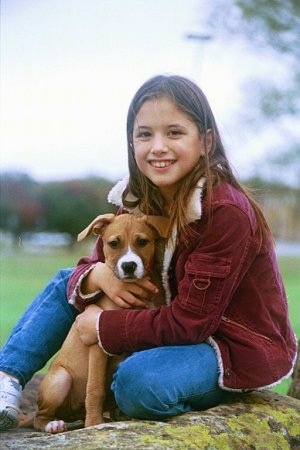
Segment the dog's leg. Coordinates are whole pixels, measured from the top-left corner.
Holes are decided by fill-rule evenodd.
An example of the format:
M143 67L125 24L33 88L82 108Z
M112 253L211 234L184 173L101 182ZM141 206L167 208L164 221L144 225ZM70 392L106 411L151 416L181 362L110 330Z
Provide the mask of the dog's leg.
M86 399L85 403L86 409L85 427L99 424L104 422L103 415L103 407L105 398L106 378L106 372L108 357L99 346L96 344L89 347L89 356L88 377L86 393Z
M72 383L72 379L69 373L61 366L55 373L48 374L41 382L37 403L38 403L38 410L35 417L34 424L34 428L40 431L45 431L53 434L67 431L65 423L63 420L56 420L56 414L57 410L62 404L69 394Z

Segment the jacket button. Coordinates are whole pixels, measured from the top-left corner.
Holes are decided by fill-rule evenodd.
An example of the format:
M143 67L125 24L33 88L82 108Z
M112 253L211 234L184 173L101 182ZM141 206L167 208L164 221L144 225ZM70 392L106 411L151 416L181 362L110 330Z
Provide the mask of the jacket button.
M226 377L230 377L231 375L231 369L227 368L224 373Z

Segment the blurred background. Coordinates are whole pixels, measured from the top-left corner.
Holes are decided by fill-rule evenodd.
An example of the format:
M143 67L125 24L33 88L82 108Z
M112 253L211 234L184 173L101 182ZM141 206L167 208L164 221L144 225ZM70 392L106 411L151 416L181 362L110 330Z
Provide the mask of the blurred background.
M212 0L86 0L1 0L1 179L0 226L2 230L12 232L18 240L21 232L50 230L69 233L72 238L81 227L80 219L74 224L74 211L82 204L82 223L87 223L106 203L106 195L110 182L116 181L126 173L127 164L125 131L127 108L134 93L145 80L158 73L176 73L190 77L202 87L212 106L232 163L241 179L259 190L260 198L277 239L296 241L300 239L299 213L300 161L299 89L300 85L300 5L298 0ZM72 215L63 220L57 209ZM73 225L63 224L64 220Z
M110 183L122 178L127 169L126 142L125 132L127 108L134 93L145 80L158 73L175 73L190 77L202 87L213 109L232 163L241 179L259 190L259 195L276 237L282 240L300 240L299 211L300 161L300 98L300 4L298 0L150 0L1 0L1 177L0 228L14 234L17 240L23 231L39 231L68 232L72 238L106 203L106 194ZM74 215L80 203L82 221Z
M0 164L0 259L1 266L0 300L0 342L4 341L25 307L60 267L74 267L80 255L89 253L92 243L75 244L77 235L98 213L109 212L107 193L114 183L127 173L126 122L127 109L133 95L144 81L158 73L183 75L192 79L202 87L213 109L230 159L240 179L251 188L261 203L274 235L281 269L288 294L291 319L296 333L300 337L300 95L300 0L1 0L1 141ZM287 392L288 381L279 390Z

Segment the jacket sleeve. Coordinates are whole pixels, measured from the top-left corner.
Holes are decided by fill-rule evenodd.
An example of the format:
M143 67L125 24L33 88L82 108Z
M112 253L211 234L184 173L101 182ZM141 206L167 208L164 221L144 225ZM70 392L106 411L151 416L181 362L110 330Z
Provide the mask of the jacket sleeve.
M67 296L70 303L75 306L75 308L82 312L88 304L93 303L102 295L102 291L98 291L87 295L84 295L81 291L81 284L83 280L87 275L94 267L97 262L103 262L104 260L102 240L100 236L97 240L94 248L91 257L84 257L80 259L76 267L72 273L68 282L67 289Z
M141 310L125 310L103 311L99 319L99 341L104 350L110 354L116 354L135 351L163 345L190 344L202 342L212 335L218 327L223 313L244 275L257 253L260 242L259 233L255 230L247 214L234 205L222 205L215 206L209 231L205 231L203 219L194 223L188 246L181 244L176 257L176 267L174 273L177 289L169 306L163 306L157 309Z

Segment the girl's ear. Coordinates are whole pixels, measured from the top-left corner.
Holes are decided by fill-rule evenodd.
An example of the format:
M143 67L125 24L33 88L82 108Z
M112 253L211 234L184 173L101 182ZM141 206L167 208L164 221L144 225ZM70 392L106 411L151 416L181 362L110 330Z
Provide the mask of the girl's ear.
M202 135L202 146L201 155L203 156L206 152L206 150L208 154L211 151L213 143L213 133L211 129L208 129L205 134Z

